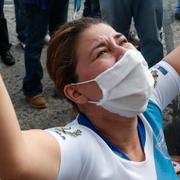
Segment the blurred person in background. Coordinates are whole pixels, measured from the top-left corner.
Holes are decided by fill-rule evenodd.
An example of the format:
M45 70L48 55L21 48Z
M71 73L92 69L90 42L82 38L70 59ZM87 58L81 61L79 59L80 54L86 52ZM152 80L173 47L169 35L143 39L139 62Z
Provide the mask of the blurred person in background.
M41 52L43 48L44 42L44 38L47 33L48 29L51 36L55 29L67 21L68 7L69 1L67 0L22 0L23 6L25 10L26 16L26 22L27 36L25 42L25 50L24 54L25 58L25 67L26 73L23 82L23 92L27 102L34 108L46 108L48 103L46 99L43 94L43 87L41 82L43 75L43 70L40 59L41 57Z
M4 0L0 0L0 56L3 63L9 66L13 65L14 63L15 65L15 60L10 51L11 43L10 45L9 38L7 24L6 17L5 19L4 12Z
M128 38L131 23L133 17L135 27L137 32L137 34L140 40L140 48L143 55L148 63L149 67L153 66L163 58L162 32L162 28L163 12L162 0L109 0L103 1L105 0L99 0L100 4L101 12L102 19L106 20L117 31L122 33Z
M177 0L177 4L175 12L175 18L178 20L180 20L180 0Z
M19 40L20 44L23 49L25 48L25 42L27 34L26 23L27 23L26 20L26 16L25 11L22 5L22 0L14 0L15 13L16 25L16 29L17 39Z

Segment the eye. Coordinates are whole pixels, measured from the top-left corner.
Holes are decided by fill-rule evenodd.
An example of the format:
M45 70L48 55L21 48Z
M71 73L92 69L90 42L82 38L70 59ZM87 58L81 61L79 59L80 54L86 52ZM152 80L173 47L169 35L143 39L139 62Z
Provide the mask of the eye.
M120 46L121 46L129 41L126 40L128 39L122 38L124 39L120 39L118 43Z
M107 53L108 52L105 48L104 50L99 51L97 54L96 58L98 58Z

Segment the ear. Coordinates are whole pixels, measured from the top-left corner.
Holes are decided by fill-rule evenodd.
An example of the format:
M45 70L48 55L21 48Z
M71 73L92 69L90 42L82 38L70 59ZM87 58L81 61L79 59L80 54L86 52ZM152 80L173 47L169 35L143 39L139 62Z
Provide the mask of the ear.
M73 86L69 84L65 86L64 89L64 93L66 97L72 101L77 104L84 104L88 102L88 98L79 92L77 86Z

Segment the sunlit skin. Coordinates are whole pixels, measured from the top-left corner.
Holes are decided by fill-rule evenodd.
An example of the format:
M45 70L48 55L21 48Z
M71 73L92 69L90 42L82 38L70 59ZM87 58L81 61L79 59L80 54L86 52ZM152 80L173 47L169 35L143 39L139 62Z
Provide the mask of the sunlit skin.
M78 105L79 109L87 116L98 130L112 142L121 148L124 152L128 154L131 159L134 160L140 161L144 160L144 154L141 148L137 130L137 117L129 118L123 117L116 114L110 112L101 107L94 104L89 103L89 101L98 101L102 96L101 90L95 82L85 84L72 86L68 84L65 88L65 94ZM121 60L121 58L127 50L135 48L132 44L128 42L126 38L121 34L117 32L109 26L105 24L96 24L98 25L93 25L82 33L79 38L76 48L77 65L76 72L78 78L78 82L81 82L93 79L98 75L104 71L111 67L119 60Z

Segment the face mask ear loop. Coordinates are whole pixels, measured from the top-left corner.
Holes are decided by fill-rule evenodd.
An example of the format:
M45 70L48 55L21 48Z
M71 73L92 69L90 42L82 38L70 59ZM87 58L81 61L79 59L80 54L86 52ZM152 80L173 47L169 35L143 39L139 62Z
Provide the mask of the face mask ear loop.
M97 104L99 102L93 101L88 101L88 103L93 104Z
M78 85L82 85L87 83L95 81L93 78L92 80L82 81L84 82L71 83L72 86Z
M81 85L91 82L96 81L93 79L91 80L89 80L81 82L75 83L71 83L72 86ZM94 101L88 101L88 103L95 104L99 103L98 102Z

